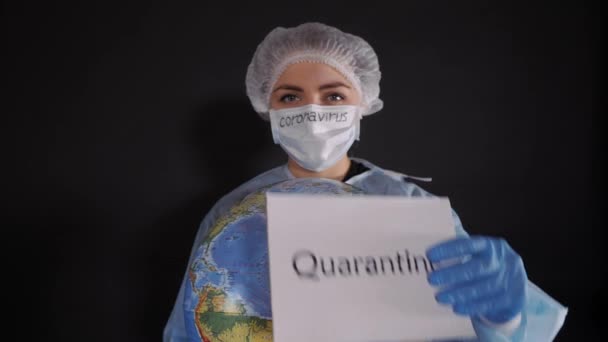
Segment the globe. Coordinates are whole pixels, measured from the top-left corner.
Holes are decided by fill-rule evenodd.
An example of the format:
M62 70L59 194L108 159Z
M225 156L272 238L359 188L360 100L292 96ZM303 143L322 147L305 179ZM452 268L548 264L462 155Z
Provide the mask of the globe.
M286 181L262 188L248 195L212 224L202 241L195 249L193 260L189 267L184 296L184 309L186 328L194 340L209 342L216 341L272 341L272 320L266 222L266 208L265 193L270 192L280 192L350 196L363 194L362 190L342 182L326 179L301 178Z

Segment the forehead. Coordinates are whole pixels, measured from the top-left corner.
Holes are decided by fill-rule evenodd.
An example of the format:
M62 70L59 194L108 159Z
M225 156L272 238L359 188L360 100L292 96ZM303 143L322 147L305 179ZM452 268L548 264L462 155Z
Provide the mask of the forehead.
M280 76L275 84L275 88L284 84L288 84L305 87L310 86L312 87L333 82L341 82L351 86L350 82L340 73L329 65L323 63L305 62L290 64Z

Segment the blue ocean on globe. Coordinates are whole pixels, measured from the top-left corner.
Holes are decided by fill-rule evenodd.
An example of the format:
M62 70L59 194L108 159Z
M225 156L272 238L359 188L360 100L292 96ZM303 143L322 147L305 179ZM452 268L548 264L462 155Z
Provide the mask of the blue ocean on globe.
M250 194L237 203L226 213L214 222L195 251L188 273L184 296L184 311L186 328L193 341L272 341L272 319L266 221L266 192L280 192L350 196L363 194L361 190L341 182L325 179L302 178L290 180L260 189Z

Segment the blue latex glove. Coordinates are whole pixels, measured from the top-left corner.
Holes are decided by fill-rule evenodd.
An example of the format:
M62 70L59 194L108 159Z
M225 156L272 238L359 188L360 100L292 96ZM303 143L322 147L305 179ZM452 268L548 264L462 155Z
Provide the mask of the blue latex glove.
M427 250L427 257L433 264L452 259L451 265L443 267L439 265L436 270L429 274L428 280L431 285L442 287L435 297L438 302L452 305L455 313L476 317L481 316L494 323L502 323L511 320L521 312L525 302L527 277L521 257L502 239L480 236L474 236L463 238L457 238L435 245Z

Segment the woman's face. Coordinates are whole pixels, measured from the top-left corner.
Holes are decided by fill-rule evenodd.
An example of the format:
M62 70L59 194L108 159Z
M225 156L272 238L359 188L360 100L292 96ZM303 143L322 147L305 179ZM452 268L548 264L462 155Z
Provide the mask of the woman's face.
M283 73L276 82L270 98L270 108L275 110L296 107L311 104L324 105L328 106L335 105L359 105L361 100L359 95L355 89L341 74L331 67L322 63L316 63L304 62L290 65Z

